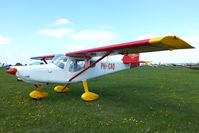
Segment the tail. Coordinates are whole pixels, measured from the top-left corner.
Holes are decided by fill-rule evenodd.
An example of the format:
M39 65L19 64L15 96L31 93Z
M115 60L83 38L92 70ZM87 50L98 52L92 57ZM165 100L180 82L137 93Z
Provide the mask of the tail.
M131 63L131 67L129 68L139 67L140 65L140 63L146 63L142 61L139 61L139 53L134 53L136 54L128 54L124 55L122 59L123 63L127 64L125 63Z

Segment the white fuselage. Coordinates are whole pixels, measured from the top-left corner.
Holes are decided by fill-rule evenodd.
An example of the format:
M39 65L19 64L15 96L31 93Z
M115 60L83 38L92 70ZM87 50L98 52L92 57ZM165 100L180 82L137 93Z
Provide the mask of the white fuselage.
M122 57L115 56L110 56L105 58L97 63L93 66L76 77L72 80L71 81L69 80L81 71L86 67L86 59L73 58L71 57L64 56L56 62L42 65L38 65L22 66L16 67L17 71L16 76L26 82L28 82L34 84L58 83L68 83L77 82L90 79L108 74L131 68L130 67L130 64L125 64L121 61ZM91 59L88 64L89 65L93 62L97 60L96 58L95 60ZM119 58L118 61L114 61L115 57Z

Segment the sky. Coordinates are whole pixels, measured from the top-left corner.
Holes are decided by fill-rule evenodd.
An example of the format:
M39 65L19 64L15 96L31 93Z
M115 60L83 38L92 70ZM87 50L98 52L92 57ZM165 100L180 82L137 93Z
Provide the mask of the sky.
M58 0L31 0L0 0L0 61L9 64L13 64L20 62L24 64L28 64L31 62L30 57L55 54L64 54L68 52L79 50L127 42L145 39L168 35L175 35L186 41L190 44L195 47L195 49L167 51L163 52L158 52L142 53L140 59L140 60L153 61L153 63L185 63L190 62L194 63L199 62L199 0L167 0L163 1L157 0L142 0L138 1L132 0Z

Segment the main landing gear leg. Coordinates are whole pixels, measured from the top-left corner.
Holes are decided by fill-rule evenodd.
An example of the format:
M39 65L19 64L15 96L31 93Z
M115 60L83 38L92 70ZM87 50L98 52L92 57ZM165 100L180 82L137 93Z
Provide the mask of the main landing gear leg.
M41 85L36 85L37 89L38 90L33 91L28 95L35 100L40 100L45 97L49 95L48 94L47 92L41 92Z
M63 86L56 86L54 89L54 91L58 93L62 93L70 91L69 87L68 89L67 87L71 84L67 84Z
M86 83L86 81L82 81L85 93L84 92L81 96L81 98L86 101L91 101L95 100L99 98L99 95L96 94L88 91L87 81Z

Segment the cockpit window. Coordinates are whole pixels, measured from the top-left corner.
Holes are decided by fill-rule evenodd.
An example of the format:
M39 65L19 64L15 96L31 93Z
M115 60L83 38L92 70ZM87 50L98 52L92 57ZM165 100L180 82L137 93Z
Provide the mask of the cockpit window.
M70 62L69 69L70 72L76 72L82 70L84 67L85 69L85 60L78 59L74 59L76 60L73 60Z
M53 60L53 63L62 69L64 69L64 67L67 61L67 57L63 55L57 58L58 59Z
M96 61L94 60L90 60L90 65ZM92 67L91 65L91 68L96 66L96 65L95 63Z
M64 55L62 54L56 54L55 57L52 58L52 63L55 63L53 62L62 56Z

